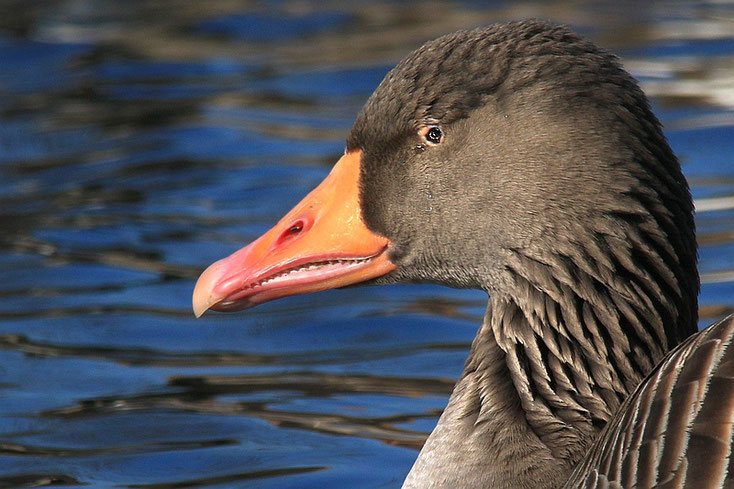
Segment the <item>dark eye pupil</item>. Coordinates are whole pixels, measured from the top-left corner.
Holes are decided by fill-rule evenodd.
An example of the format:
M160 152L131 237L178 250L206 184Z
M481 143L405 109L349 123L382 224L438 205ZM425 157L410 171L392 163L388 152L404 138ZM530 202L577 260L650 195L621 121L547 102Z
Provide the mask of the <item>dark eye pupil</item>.
M437 127L433 127L429 129L426 135L427 141L434 144L438 144L442 142L441 141L443 135L441 130Z

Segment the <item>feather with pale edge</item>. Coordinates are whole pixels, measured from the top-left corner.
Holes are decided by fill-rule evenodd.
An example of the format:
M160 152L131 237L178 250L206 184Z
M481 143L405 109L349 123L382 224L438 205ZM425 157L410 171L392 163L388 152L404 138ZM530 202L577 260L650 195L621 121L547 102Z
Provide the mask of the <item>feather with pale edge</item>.
M710 489L732 487L732 427L734 423L734 349L730 348L734 333L734 317L729 317L691 337L668 355L641 384L608 425L585 459L576 469L564 487L568 489L581 487L586 489L607 487L676 489L681 488Z

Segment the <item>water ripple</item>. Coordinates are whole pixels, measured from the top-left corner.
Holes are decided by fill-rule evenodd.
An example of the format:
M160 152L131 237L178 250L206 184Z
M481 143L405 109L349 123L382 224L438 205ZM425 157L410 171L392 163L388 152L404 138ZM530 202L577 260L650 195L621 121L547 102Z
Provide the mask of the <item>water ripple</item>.
M647 91L689 179L696 203L702 279L701 326L734 310L734 42L734 12L730 3L510 2L326 2L317 6L296 2L272 2L265 8L236 1L165 0L157 2L76 1L56 4L10 0L0 4L0 320L0 487L81 486L161 489L206 486L272 489L398 487L445 403L486 306L486 294L424 286L348 289L289 299L236 315L191 316L190 293L201 269L260 235L328 173L362 104L387 71L413 47L444 33L498 20L534 17L570 24L618 54Z

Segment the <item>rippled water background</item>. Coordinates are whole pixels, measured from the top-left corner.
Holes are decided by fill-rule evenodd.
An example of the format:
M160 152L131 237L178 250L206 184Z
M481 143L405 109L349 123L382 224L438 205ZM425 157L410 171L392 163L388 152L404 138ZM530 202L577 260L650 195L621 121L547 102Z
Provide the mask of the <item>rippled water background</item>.
M408 2L136 0L1 1L0 6L0 487L59 485L148 488L225 487L272 488L398 488L446 400L485 307L482 293L425 286L350 289L288 299L234 315L209 314L195 321L189 305L194 280L205 266L257 237L322 179L341 154L346 134L359 108L390 67L424 41L453 30L501 20L537 17L567 23L617 53L650 95L694 190L704 285L701 297L702 327L734 307L734 2Z

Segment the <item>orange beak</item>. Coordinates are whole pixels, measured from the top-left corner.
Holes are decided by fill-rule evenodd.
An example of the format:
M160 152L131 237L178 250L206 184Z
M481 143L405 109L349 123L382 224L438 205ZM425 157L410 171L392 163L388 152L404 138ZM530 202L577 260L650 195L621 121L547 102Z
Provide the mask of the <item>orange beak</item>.
M362 282L388 273L396 268L387 256L388 239L367 229L362 219L359 201L359 180L361 151L354 151L344 155L321 184L309 194L270 230L251 244L208 267L197 281L193 295L193 310L198 318L208 309L223 311L239 310L282 297L319 291Z

